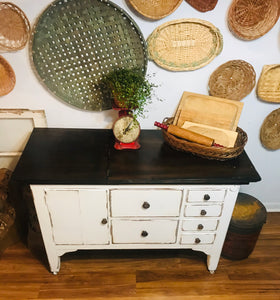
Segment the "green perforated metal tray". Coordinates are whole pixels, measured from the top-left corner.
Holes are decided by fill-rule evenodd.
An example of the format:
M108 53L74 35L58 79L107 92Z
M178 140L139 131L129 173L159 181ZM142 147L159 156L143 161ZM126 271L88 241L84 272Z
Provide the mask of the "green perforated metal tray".
M122 68L140 68L145 74L147 65L147 53L145 40L139 28L132 18L121 8L109 1L103 0L56 0L40 15L34 27L31 42L31 55L34 67L39 79L52 93L65 102L80 109L96 111L106 110L112 108L111 99L101 86L101 81L104 76L115 69Z

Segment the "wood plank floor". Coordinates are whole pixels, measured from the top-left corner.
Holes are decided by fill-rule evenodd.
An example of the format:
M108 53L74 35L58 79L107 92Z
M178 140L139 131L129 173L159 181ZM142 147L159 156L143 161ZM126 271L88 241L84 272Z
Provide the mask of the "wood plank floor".
M59 300L120 299L128 300L143 299L170 299L179 300L183 299L200 300L212 299L233 300L275 300L280 299L280 213L269 213L267 222L263 228L254 251L249 258L241 261L233 261L221 258L217 271L212 275L206 270L206 258L204 254L185 250L167 250L99 251L91 251L79 252L63 255L61 269L58 275L52 275L41 262L36 259L24 245L19 242L11 246L0 256L0 300L19 300L32 299Z

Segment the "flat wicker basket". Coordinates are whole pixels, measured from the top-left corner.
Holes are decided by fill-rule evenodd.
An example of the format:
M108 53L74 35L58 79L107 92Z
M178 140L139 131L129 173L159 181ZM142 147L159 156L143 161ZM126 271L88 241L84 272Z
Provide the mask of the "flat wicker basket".
M220 66L211 74L208 85L209 89L209 94L213 96L234 100L240 101L245 97L251 92L255 85L256 79L256 74L254 69L252 65L245 61L241 60L232 60L225 63Z
M19 50L25 47L29 38L30 34L30 25L29 21L24 13L20 8L13 4L8 2L1 2L0 5L0 51L14 51Z
M268 32L274 26L277 21L279 17L279 0L233 0L228 12L228 24L230 29L235 36L241 39L246 40L253 40L259 38Z
M270 113L265 119L261 127L260 134L260 139L263 146L270 150L275 150L280 149L280 108L278 108Z
M257 94L259 98L267 102L280 103L280 64L276 64L272 65L266 65L264 66L258 82L257 89Z
M57 0L47 7L37 20L32 37L31 50L33 65L40 82L59 99L80 109L95 111L107 110L112 108L112 99L102 85L102 81L107 74L117 69L140 69L145 75L148 59L145 38L137 25L129 15L121 8L110 1L96 0L69 0L65 1Z
M12 91L15 85L16 79L15 74L12 68L8 62L1 56L0 57L0 96L3 96L7 94Z
M157 20L161 19L169 15L175 11L179 6L182 2L184 0L152 0L154 1L146 0L127 0L127 1L132 7L135 10L140 14L148 19Z
M148 54L150 59L163 68L172 71L187 71L199 69L209 63L222 51L223 45L223 39L219 29L215 27L212 23L199 19L180 19L167 22L156 28L148 38Z
M201 12L205 12L213 10L215 8L218 1L219 0L186 0L192 7Z
M197 156L205 158L211 160L217 160L222 161L231 159L235 158L240 155L243 151L248 139L247 134L241 128L237 127L238 136L234 147L229 148L223 147L218 147L212 146L210 147L202 145L179 138L167 132L167 130L162 130L163 137L166 143L172 148L178 151L185 152L189 152ZM173 122L173 118L168 118L163 121L164 124L168 125Z

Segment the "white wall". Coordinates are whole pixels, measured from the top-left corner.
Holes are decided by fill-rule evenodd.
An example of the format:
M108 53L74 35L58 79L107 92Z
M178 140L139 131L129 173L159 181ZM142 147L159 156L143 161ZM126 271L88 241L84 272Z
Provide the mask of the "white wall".
M155 73L154 81L161 85L156 92L163 102L155 101L148 107L149 112L146 119L140 120L142 129L153 129L154 120L161 121L164 117L172 116L183 92L189 91L208 95L207 85L210 74L220 65L232 59L242 59L253 65L258 79L263 65L279 63L280 38L278 21L271 31L264 36L254 41L242 41L234 37L230 32L227 26L227 13L231 0L220 0L213 11L201 13L192 8L187 2L183 1L179 8L171 15L159 21L148 21L134 14L128 7L125 0L114 0L114 2L127 11L137 23L146 38L158 26L168 21L181 18L198 18L210 21L221 30L224 40L224 47L222 53L206 66L198 70L187 72L172 72L159 68L152 61L148 65L148 73ZM112 123L116 117L116 112L111 110L100 112L83 111L70 106L55 98L39 83L32 70L29 59L28 47L15 53L1 53L8 60L14 69L17 81L14 90L9 94L0 98L0 108L15 108L44 109L46 114L49 127L111 128ZM279 108L279 104L273 104L261 101L256 98L255 90L243 100L244 107L239 124L247 133L249 139L245 149L262 178L261 182L255 183L242 187L242 191L250 194L262 201L268 210L280 210L280 186L279 182L280 176L280 151L268 151L261 144L259 138L259 131L265 117L272 111ZM31 25L44 9L52 0L10 0L24 11L30 21Z

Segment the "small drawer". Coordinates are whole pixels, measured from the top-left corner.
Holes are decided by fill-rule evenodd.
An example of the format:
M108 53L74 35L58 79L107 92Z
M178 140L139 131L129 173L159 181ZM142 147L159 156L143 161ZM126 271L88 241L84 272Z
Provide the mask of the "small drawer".
M118 244L136 244L159 243L176 243L176 234L178 225L178 221L174 220L112 220L112 235L113 243Z
M211 244L213 243L215 239L215 234L213 233L209 233L211 234L184 234L181 236L181 240L180 243L183 244L190 244L194 245L207 244Z
M207 205L209 206L203 205L186 205L184 215L188 217L194 217L192 216L199 217L216 217L221 215L222 209L222 205L220 204L216 204L214 205Z
M220 202L224 201L225 193L225 189L221 189L223 190L190 190L188 194L187 202L205 202L203 203L212 202Z
M110 197L111 209L111 213L112 217L140 217L169 216L179 216L180 209L182 197L182 190L160 189L146 189L144 190L136 189L134 190L111 190Z
M219 220L212 219L198 218L194 218L192 219L184 220L182 224L182 230L185 231L213 231L217 229L218 221Z

